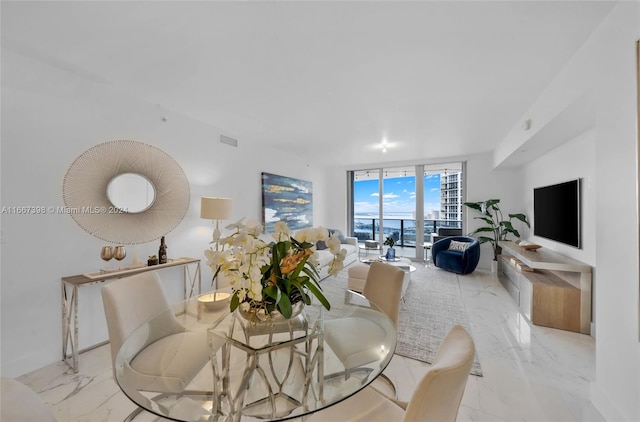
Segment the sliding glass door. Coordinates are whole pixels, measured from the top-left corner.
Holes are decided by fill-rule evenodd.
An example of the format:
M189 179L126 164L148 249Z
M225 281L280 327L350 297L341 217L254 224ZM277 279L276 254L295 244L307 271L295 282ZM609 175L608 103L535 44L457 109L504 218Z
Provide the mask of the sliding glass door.
M361 244L366 240L374 240L382 244L387 237L392 237L403 255L422 259L424 243L431 241L431 234L436 233L440 227L455 227L462 228L463 174L464 163L448 163L436 165L421 165L358 170L349 172L350 187L349 230L351 235L357 237Z

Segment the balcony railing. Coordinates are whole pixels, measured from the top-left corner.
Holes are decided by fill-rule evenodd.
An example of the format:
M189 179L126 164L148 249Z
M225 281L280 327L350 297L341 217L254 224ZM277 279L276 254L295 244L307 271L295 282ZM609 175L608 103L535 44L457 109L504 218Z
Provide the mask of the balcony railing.
M358 238L359 243L368 240L376 240L382 243L387 236L391 236L399 247L416 247L416 224L415 219L395 218L383 218L384 239L379 240L379 230L380 226L378 218L354 218L354 231L352 235ZM462 220L440 220L424 219L424 238L427 242L431 237L431 233L436 233L440 227L453 228L462 228Z

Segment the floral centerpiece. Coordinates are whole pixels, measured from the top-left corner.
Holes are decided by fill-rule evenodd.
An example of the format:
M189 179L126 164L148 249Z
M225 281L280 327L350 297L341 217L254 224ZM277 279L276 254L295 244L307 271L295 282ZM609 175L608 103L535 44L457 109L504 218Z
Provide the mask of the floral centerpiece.
M284 222L276 222L272 242L265 241L259 236L263 231L262 225L253 220L244 224L243 219L226 227L231 233L223 237L219 230L214 231L213 242L214 246L205 251L208 263L219 283L230 286L233 292L230 303L231 312L240 307L240 311L253 314L259 320L266 320L278 312L285 318L291 318L294 313L294 306L311 303L311 295L315 296L326 309L330 309L330 304L322 292L319 282L317 254L315 250L317 242L325 242L333 256L328 273L335 276L343 267L346 251L340 248L340 241L336 233L330 235L328 229L321 227L301 229L294 234Z

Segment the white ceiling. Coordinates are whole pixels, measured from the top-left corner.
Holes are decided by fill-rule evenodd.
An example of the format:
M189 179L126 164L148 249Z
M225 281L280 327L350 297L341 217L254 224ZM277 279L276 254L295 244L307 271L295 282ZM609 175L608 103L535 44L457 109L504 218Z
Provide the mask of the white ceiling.
M86 78L131 92L148 102L208 122L243 145L259 142L292 151L316 162L361 168L370 163L409 161L492 151L616 3L610 1L524 2L501 1L273 2L160 2L2 2L2 46ZM390 146L385 154L377 147L385 138Z

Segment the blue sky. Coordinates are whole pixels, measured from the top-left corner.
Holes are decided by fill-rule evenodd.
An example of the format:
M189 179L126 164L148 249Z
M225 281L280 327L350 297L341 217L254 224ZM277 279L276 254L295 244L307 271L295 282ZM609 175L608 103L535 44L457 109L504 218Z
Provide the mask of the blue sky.
M385 215L394 215L401 213L411 216L415 209L415 182L413 177L384 178L384 205ZM354 210L356 215L378 214L378 201L379 195L378 180L371 180L355 181L354 186ZM431 174L424 176L425 196L424 210L426 215L433 210L440 210L440 174Z

